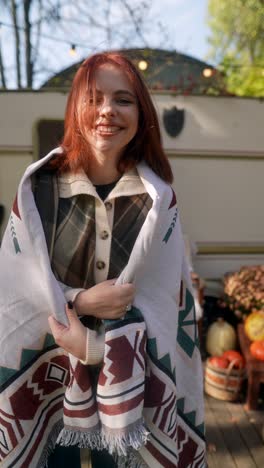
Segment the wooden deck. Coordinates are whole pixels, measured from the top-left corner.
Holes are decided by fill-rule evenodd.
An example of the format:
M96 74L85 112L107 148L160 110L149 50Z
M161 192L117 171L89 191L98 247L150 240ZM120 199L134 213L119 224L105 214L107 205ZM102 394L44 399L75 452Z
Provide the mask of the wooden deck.
M264 406L263 401L259 401L259 407L257 411L247 411L242 403L231 403L222 401L205 395L205 411L208 464L208 468L264 468L264 442L262 437L264 437Z

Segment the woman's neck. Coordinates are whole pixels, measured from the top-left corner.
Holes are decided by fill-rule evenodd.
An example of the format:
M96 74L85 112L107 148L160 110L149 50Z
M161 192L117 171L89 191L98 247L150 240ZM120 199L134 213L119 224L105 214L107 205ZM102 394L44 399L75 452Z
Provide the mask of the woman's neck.
M116 166L115 161L111 158L103 158L93 157L89 162L89 175L88 173L89 178L93 184L99 184L97 185L105 184L109 184L119 179L121 175Z

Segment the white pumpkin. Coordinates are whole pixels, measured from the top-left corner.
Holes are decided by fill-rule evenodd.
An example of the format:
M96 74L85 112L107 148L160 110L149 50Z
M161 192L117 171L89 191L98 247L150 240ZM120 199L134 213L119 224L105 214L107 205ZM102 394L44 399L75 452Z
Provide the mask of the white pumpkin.
M233 327L228 323L221 318L218 319L218 320L210 325L208 329L206 340L206 349L209 354L213 356L221 356L225 351L237 348L236 347L236 333Z

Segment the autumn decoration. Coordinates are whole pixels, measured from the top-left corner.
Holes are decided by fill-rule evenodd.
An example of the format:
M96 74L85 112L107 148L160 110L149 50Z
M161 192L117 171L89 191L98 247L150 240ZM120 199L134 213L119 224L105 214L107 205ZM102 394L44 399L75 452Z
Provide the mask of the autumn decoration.
M231 325L222 318L218 318L218 320L210 325L207 332L206 341L206 349L209 354L213 356L221 356L223 352L228 350L235 349L236 345L236 333L232 325Z
M224 280L224 297L220 304L224 307L229 307L237 317L242 319L247 317L253 311L264 311L264 265L257 265L255 266L244 266L237 272L225 275Z
M235 350L227 350L220 356L212 356L207 359L205 367L205 383L204 387L207 394L219 399L229 401L234 401L238 399L242 383L245 377L245 361L241 353Z
M254 341L250 346L250 352L252 355L254 357L264 362L264 340L260 340L262 341Z
M260 341L264 340L264 311L257 311L255 310L246 318L244 326L245 327L245 331L248 337L251 341Z

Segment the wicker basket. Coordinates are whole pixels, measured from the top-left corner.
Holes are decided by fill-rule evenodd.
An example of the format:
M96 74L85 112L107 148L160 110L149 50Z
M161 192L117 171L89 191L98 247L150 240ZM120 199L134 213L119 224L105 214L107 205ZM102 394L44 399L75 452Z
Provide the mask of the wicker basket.
M236 361L232 361L227 369L219 369L215 367L210 364L209 359L207 359L205 367L205 382L204 389L207 394L214 397L218 399L229 401L235 401L238 399L241 388L242 383L246 375L245 369L233 369Z

